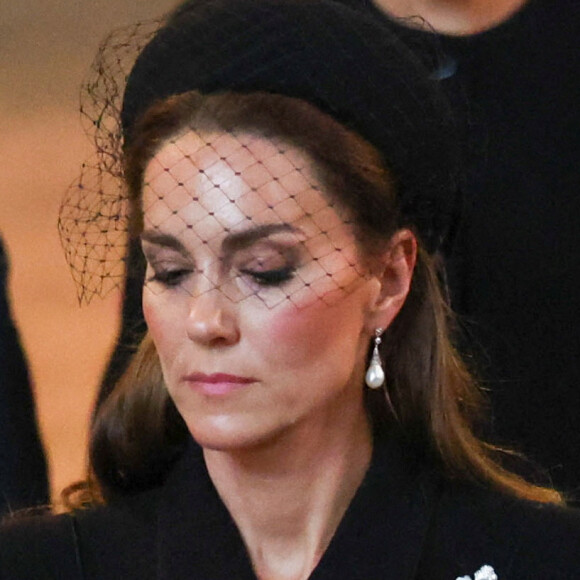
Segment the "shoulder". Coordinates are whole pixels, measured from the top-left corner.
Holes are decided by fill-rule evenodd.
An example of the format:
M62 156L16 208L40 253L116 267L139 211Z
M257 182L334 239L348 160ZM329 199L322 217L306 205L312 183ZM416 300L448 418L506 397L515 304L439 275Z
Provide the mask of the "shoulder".
M149 578L154 572L156 550L155 546L158 498L158 490L153 490L130 497L104 507L78 512L75 517L78 546L84 569L90 571L90 577L99 578L117 577L122 578Z
M580 576L580 510L552 504L542 504L509 497L501 493L482 489L473 486L447 485L444 490L434 515L425 553L431 573L437 578L436 570L453 570L457 577L469 577L486 565L491 566L499 580L545 580L571 580Z
M47 579L71 580L79 578L139 577L145 579L154 574L156 505L157 491L149 491L113 504L79 511L72 514L15 517L4 522L0 529L0 580L42 580Z
M72 518L67 515L54 516L50 515L16 516L5 521L0 528L0 578L14 580L38 578L78 578L78 571L74 529Z

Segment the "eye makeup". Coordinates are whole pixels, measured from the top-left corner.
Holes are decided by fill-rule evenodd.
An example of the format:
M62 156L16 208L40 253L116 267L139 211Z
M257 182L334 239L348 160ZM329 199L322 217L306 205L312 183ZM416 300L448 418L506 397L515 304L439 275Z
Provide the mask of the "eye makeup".
M222 258L210 257L209 265L219 262L219 277L222 281L220 288L229 280L239 279L245 287L243 294L262 292L268 288L281 287L295 277L296 271L304 260L303 240L304 234L300 229L285 223L260 225L239 232L229 233L221 243ZM187 285L188 293L193 293L190 280L192 275L202 272L208 265L207 259L205 268L198 269L192 254L179 238L156 231L144 231L142 237L144 251L149 267L154 272L146 279L146 284L157 284L162 287L173 288ZM204 261L202 254L196 257Z
M249 284L254 285L257 289L275 286L281 286L293 279L300 262L299 242L294 241L289 243L280 242L267 237L256 242L249 247L236 252L232 261L233 270L245 276Z

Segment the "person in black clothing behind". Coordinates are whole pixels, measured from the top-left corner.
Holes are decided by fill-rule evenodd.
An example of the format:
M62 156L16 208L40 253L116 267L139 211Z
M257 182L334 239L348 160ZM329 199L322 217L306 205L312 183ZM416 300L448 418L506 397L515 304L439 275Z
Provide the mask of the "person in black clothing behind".
M430 62L422 63L388 24L329 0L194 0L182 5L141 53L127 82L122 116L125 145L120 157L129 195L129 226L140 238L147 261L143 302L149 331L123 379L100 408L91 437L91 475L69 500L76 506L92 507L69 514L9 522L0 533L0 578L12 578L356 579L571 580L579 568L580 513L564 507L557 492L529 484L499 466L495 452L475 435L472 416L479 406L476 387L450 340L438 255L456 219L457 154L453 123ZM61 225L73 245L91 210L98 223L100 249L110 249L124 220L123 206L102 190L87 204L87 181L81 182L81 202ZM106 261L93 245L89 250L100 268ZM119 175L108 154L103 170Z
M0 514L6 514L14 510L47 504L49 500L48 491L47 466L38 431L34 402L27 365L10 309L7 286L9 269L8 257L5 251L3 242L0 237L0 442Z
M580 4L574 0L508 0L500 2L438 3L419 4L398 0L345 0L348 4L369 12L381 21L387 19L418 45L427 37L434 37L433 31L410 26L418 20L397 20L393 17L410 17L415 9L445 34L436 34L447 62L441 84L453 101L455 111L464 128L465 157L464 208L460 231L446 260L454 310L461 315L465 329L465 348L474 355L477 369L488 391L494 418L491 436L502 444L515 445L542 468L546 468L555 486L580 503L580 332L580 261L574 255L579 240L580 178L577 161L580 155Z

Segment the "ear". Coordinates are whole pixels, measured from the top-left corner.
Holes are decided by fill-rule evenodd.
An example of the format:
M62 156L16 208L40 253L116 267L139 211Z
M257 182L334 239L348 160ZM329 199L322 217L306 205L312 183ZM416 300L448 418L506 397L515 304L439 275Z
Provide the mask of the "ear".
M368 332L372 335L377 328L387 329L402 307L409 292L417 255L417 241L415 235L408 229L403 229L396 232L392 237L386 250L379 255L375 257L375 263L376 291L372 299L366 322Z

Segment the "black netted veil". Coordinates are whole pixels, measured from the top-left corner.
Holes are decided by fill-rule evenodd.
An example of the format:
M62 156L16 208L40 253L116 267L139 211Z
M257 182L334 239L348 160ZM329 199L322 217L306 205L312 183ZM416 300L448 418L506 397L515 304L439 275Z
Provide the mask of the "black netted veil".
M122 161L123 137L120 120L126 81L137 57L163 23L162 18L115 30L103 40L86 79L81 88L81 117L87 134L95 146L95 154L82 165L80 177L68 189L61 204L58 226L63 248L75 282L80 303L88 303L95 295L103 297L110 291L123 285L127 270L129 243L127 234L129 226L127 199Z
M435 60L421 58L402 41L392 25L356 9L328 0L194 0L185 3L169 17L155 35L159 22L112 37L102 49L95 65L96 81L87 84L92 106L84 105L84 113L93 121L97 158L85 166L79 183L70 189L61 209L60 230L65 250L84 301L121 283L125 270L127 211L121 161L123 140L130 143L137 119L154 103L169 96L196 89L206 93L225 91L251 92L262 91L297 97L312 103L364 137L382 153L396 181L404 225L413 225L428 251L436 251L449 230L457 209L456 176L457 151L452 118L438 86ZM128 66L135 54L139 55L124 87ZM122 124L119 119L122 93Z

